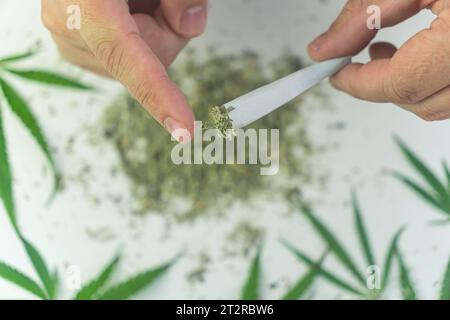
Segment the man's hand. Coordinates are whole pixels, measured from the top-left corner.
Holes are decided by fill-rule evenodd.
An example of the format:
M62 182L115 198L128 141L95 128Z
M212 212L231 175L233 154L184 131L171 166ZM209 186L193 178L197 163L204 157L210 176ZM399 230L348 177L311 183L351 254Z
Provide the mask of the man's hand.
M366 47L376 34L377 30L370 30L366 23L368 18L367 9L370 5L376 5L380 7L382 28L395 25L416 14L423 9L430 8L437 16L429 28L421 31L408 40L398 51L393 45L386 43L373 44L370 48L370 53L373 61L366 64L352 64L348 66L332 78L332 83L335 87L361 99L377 102L393 102L428 121L450 119L450 0L349 0L340 15L327 32L310 44L309 53L316 60L323 60L336 57L356 54Z
M200 35L205 29L207 17L207 0L42 0L42 15L44 24L51 32L63 57L73 63L97 73L114 77L127 87L130 92L149 112L157 120L171 133L177 129L188 129L192 134L194 125L194 115L184 96L176 86L168 77L166 67L171 64L177 55L184 47L190 38ZM77 30L70 30L66 27L68 6L78 5L81 11L81 28Z

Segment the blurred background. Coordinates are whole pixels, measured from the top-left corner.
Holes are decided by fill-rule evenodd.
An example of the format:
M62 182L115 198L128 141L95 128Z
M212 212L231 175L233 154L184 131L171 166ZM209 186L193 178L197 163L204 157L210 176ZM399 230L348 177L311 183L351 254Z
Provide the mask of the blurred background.
M65 286L64 279L70 266L80 266L83 283L92 277L120 250L123 257L118 279L162 263L183 252L183 257L156 286L143 291L136 298L145 299L237 299L255 250L249 232L240 234L238 228L250 228L264 239L263 257L263 298L278 298L308 269L279 243L282 237L317 260L326 247L304 216L293 211L285 201L265 201L264 196L252 206L231 202L223 216L208 215L185 223L174 222L162 214L134 214L133 191L125 174L119 170L112 181L111 168L117 167L120 159L112 146L95 140L92 136L105 110L123 90L118 84L85 72L62 61L40 19L40 3L35 0L3 0L0 4L0 57L24 51L39 41L43 51L20 65L24 67L39 67L65 74L97 87L97 92L85 93L60 90L12 81L28 100L43 127L64 177L64 189L47 208L46 203L52 187L48 164L33 140L11 112L4 111L4 121L8 139L10 160L13 167L18 216L23 231L39 248L49 265L57 267L61 276L63 297L69 297L72 291ZM386 172L397 170L411 177L418 177L392 138L397 135L437 172L442 171L441 160L450 161L450 150L445 138L450 132L449 122L427 123L391 105L362 102L334 90L326 83L319 88L328 99L319 99L306 95L304 100L308 135L316 146L325 146L324 151L314 157L311 170L327 180L302 187L305 197L313 201L315 213L333 230L360 266L365 264L354 229L350 193L352 188L357 191L366 225L377 257L383 258L393 235L401 226L407 226L400 244L419 298L437 299L450 252L450 226L431 227L429 222L444 217ZM267 0L211 0L208 32L188 45L200 55L211 47L220 53L237 53L250 49L260 55L264 61L274 61L288 48L309 63L305 46L318 34L327 28L344 4L342 0L327 1ZM0 259L32 275L32 269L1 207L0 212ZM430 13L424 12L397 27L381 31L376 40L387 40L399 45L417 31L426 27L433 18ZM318 279L308 297L318 299L344 299L353 297L322 279ZM31 298L27 293L0 279L0 298ZM346 271L334 257L330 256L325 263L328 269L351 281ZM387 298L401 298L398 288L398 272L393 272L391 288L385 293ZM369 58L366 51L354 59L363 63ZM120 195L120 203L111 200L112 195Z

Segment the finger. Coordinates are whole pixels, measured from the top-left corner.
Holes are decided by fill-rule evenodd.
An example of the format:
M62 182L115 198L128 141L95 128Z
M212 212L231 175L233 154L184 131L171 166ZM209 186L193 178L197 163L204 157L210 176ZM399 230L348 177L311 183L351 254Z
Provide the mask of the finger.
M416 104L409 105L405 104L400 105L401 107L414 113L424 120L429 121L435 121L449 119L450 117L450 87L447 87L439 92L427 98Z
M70 46L73 47L77 48L84 51L90 51L85 42L80 38L76 38L55 34L51 34L51 36L56 43L59 44L65 43Z
M144 13L150 15L152 15L159 5L159 1L138 0L128 0L129 7L132 14L139 13Z
M81 68L95 73L101 76L108 77L110 78L111 76L98 62L95 56L89 51L83 50L72 45L66 41L61 41L56 37L54 37L57 46L61 56L68 62L77 66Z
M377 102L393 102L399 104L415 104L441 90L450 84L450 65L446 64L447 54L441 49L448 47L447 40L448 21L450 21L450 11L446 11L449 17L445 17L443 12L430 29L423 30L410 39L389 59L375 60L365 65L351 65L345 68L334 77L332 77L332 83L338 88L356 97ZM384 47L384 55L395 48Z
M208 2L207 0L161 0L161 6L165 17L172 28L177 34L187 38L193 38L203 33L205 29L207 20Z
M137 25L143 39L166 68L169 67L181 50L185 47L189 40L184 38L173 32L173 31L166 23L161 9L159 8L154 13L153 17L146 14L134 14L133 17Z
M186 129L193 134L194 127L194 116L184 96L169 78L165 69L155 54L141 36L138 27L133 18L129 13L127 3L121 0L88 0L82 7L82 23L81 34L94 54L111 74L125 85L133 96L145 107L154 118L167 128L170 133L178 129ZM156 34L162 30L154 30Z
M348 65L330 79L331 83L334 87L351 95L354 97L365 100L376 102L390 102L390 97L386 92L386 84L389 78L390 70L390 59L379 59L368 63L369 64L356 64L356 63Z
M371 59L373 60L384 59L388 59L390 58L396 53L397 49L395 46L389 43L384 42L380 42L378 43L374 43L374 44L370 46L369 50Z
M445 10L446 10L450 9L450 1L448 0L439 0L430 5L429 7L434 14L438 15Z
M312 58L316 60L323 60L341 56L348 56L355 55L367 46L377 33L377 29L372 28L368 28L367 23L371 13L370 9L377 8L379 9L381 21L381 28L391 26L401 22L415 14L433 2L435 0L398 0L394 1L390 0L369 1L359 0L349 0L342 11L329 30L317 38L309 45L308 50ZM370 7L373 3L377 7Z

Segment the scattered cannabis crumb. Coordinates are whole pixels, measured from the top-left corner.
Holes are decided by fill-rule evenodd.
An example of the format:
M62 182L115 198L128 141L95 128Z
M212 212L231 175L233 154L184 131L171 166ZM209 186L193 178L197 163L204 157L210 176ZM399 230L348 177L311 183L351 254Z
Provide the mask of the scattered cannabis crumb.
M169 220L185 222L207 215L221 215L238 203L250 207L255 203L255 199L263 197L270 201L275 198L285 203L285 193L295 187L305 188L314 181L313 164L316 148L308 135L306 115L302 107L302 98L296 99L278 112L273 113L254 123L251 127L256 129L265 128L280 128L280 173L275 176L260 176L260 165L175 165L171 160L171 153L173 146L167 133L136 101L126 95L121 95L105 112L102 125L105 137L115 148L120 158L121 168L129 178L138 213L163 213ZM300 58L288 53L282 55L272 64L263 63L257 54L250 52L232 55L219 54L212 51L205 57L190 53L170 71L171 76L187 96L197 118L205 121L211 113L213 117L213 126L222 131L232 128L228 115L229 110L219 107L209 108L205 106L228 101L297 70L304 66Z
M105 226L104 226L97 229L89 228L89 227L85 229L86 234L92 239L103 243L108 242L116 238L116 236L109 227Z
M230 256L242 256L246 257L252 252L253 248L258 246L261 242L264 236L264 230L261 228L256 226L253 221L242 221L235 226L232 231L227 237L226 246L224 250L225 255Z
M230 118L229 114L233 109L232 107L220 106L216 106L211 108L210 109L209 114L204 126L205 129L217 129L220 136L227 139L231 140L236 133L233 127L232 119Z
M205 278L208 271L208 267L211 261L211 258L205 252L201 252L199 255L196 267L187 274L187 277L188 281L192 284L205 282Z

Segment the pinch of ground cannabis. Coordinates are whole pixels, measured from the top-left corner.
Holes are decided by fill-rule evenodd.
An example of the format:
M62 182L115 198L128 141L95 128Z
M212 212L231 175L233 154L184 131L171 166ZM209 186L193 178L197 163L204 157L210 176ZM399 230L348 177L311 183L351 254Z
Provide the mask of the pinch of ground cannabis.
M276 176L260 176L260 166L250 165L174 165L170 157L173 145L167 142L167 133L138 103L129 97L121 96L105 111L102 127L106 137L116 150L120 158L122 170L130 180L137 213L160 213L174 221L191 221L198 217L213 216L227 213L230 208L230 203L244 203L249 206L255 203L254 199L262 197L269 199L273 197L284 197L284 191L301 184L303 189L316 179L315 173L311 168L317 148L308 135L306 113L302 105L302 98L292 101L280 111L269 115L252 124L250 128L284 128L280 133L280 174ZM194 53L187 56L170 71L171 77L186 94L197 119L207 119L210 110L204 103L219 101L229 101L267 83L300 69L304 66L299 58L291 54L285 54L279 57L274 64L265 65L257 54L248 52L231 55L212 53L201 59ZM319 105L330 105L326 99Z
M236 133L233 127L232 120L228 114L235 108L223 106L215 106L211 108L208 115L208 118L204 125L204 129L217 129L220 136L224 138L230 139L237 134Z

